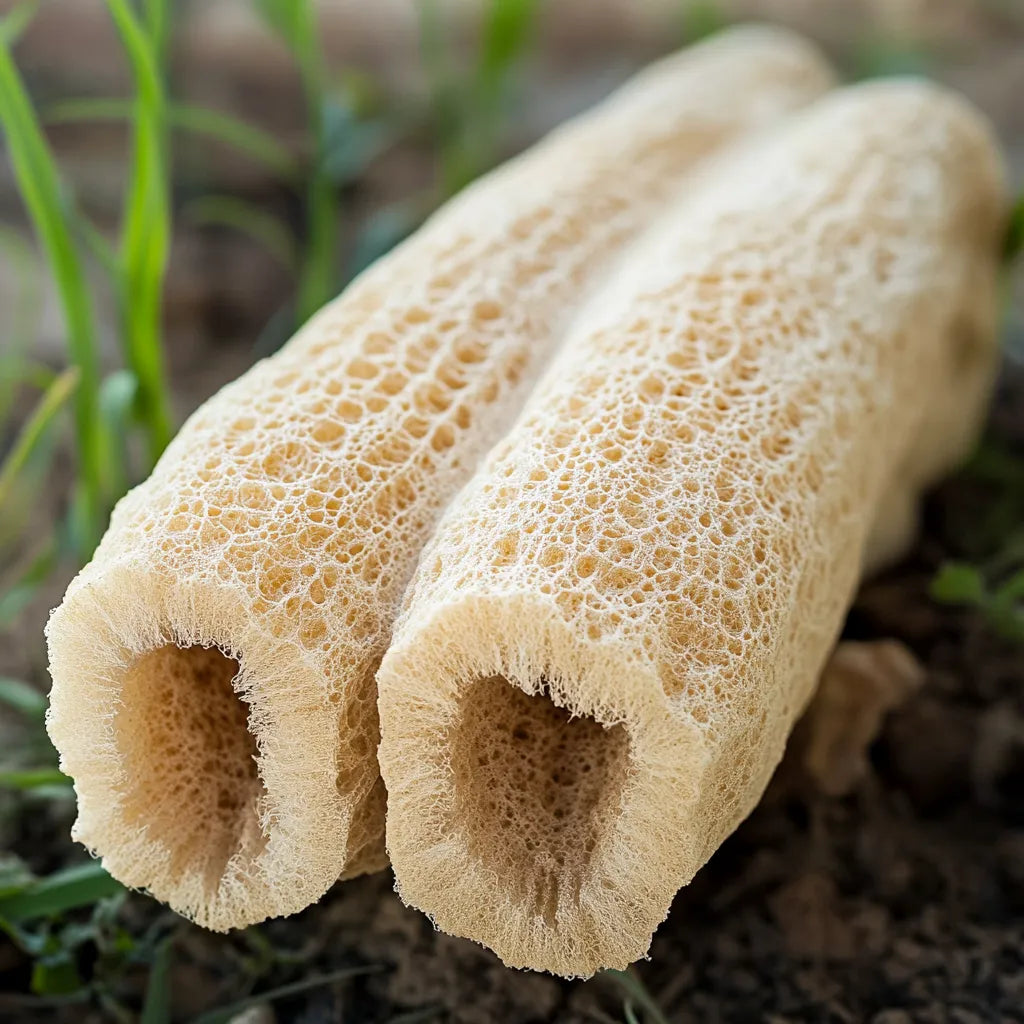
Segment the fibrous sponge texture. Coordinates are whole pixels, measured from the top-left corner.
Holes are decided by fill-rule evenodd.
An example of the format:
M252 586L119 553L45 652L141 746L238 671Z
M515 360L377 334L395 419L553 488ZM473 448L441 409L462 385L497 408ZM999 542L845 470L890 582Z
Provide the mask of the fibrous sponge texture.
M647 223L689 170L716 148L814 97L829 85L829 71L808 45L784 32L739 30L653 67L602 106L462 194L312 320L286 348L219 393L189 420L148 481L121 501L93 561L73 583L48 628L53 678L49 729L79 796L75 836L97 852L116 878L149 891L208 927L227 928L298 910L320 896L338 876L383 866L384 794L375 759L378 730L374 676L407 578L439 512L516 414L585 291L594 287L610 258ZM234 709L225 707L230 662ZM147 753L151 741L170 753L165 759ZM166 723L153 723L166 699Z
M906 543L919 491L964 454L978 426L993 371L998 241L1005 200L997 151L983 123L958 100L927 84L896 82L855 87L822 100L769 139L726 161L623 261L622 269L584 311L518 420L448 509L422 558L378 676L382 732L379 760L389 794L388 845L400 892L445 930L484 942L511 964L581 976L642 957L671 899L758 800L832 646L860 575Z

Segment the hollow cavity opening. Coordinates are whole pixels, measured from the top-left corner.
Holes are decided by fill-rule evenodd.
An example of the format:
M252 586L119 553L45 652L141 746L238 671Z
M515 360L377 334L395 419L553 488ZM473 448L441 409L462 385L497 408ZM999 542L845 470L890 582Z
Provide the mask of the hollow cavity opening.
M212 892L222 879L228 860L239 851L254 855L266 841L259 826L258 804L265 792L257 768L257 744L248 727L249 705L234 692L233 683L240 665L216 647L166 645L140 656L129 668L123 680L122 702L114 721L115 738L121 757L125 780L121 788L126 824L146 828L150 838L167 848L171 873L198 875L207 891Z
M629 766L628 735L622 726L605 727L590 717L573 717L544 693L529 695L500 675L477 680L466 694L451 740L457 823L467 837L471 855L501 878L502 882L529 911L552 921L560 905L575 902L588 879L595 849L615 829Z

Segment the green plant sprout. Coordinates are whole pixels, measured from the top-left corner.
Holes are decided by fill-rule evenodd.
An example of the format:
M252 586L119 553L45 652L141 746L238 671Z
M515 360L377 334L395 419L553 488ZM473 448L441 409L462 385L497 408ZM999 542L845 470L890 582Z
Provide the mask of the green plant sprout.
M452 71L454 64L446 42L445 27L435 0L425 0L419 7L421 50L431 89L436 134L439 141L439 170L441 189L445 197L453 195L495 163L498 155L499 129L509 81L516 66L528 49L540 0L490 0L486 5L479 49L475 65L468 73L460 74Z
M10 27L22 28L29 8L21 7L0 25L0 118L16 180L56 284L64 316L69 356L79 375L73 404L78 460L76 506L82 553L87 553L98 540L113 497L110 470L112 449L110 437L99 413L100 368L91 297L79 253L65 216L58 172L10 50L11 39L17 34Z

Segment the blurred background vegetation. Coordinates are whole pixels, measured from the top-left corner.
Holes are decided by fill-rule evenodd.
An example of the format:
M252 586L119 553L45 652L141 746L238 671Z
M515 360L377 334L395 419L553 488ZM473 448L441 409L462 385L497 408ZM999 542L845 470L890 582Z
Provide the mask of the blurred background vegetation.
M646 60L752 15L793 25L824 44L850 78L904 72L931 74L963 90L995 119L1017 181L1024 169L1024 4L1018 0L460 0L313 3L309 0L45 0L0 6L0 615L0 946L0 1017L6 1019L231 1020L314 1019L312 1006L361 1006L345 1019L408 1020L459 1017L464 996L422 1004L401 987L401 970L353 941L325 951L329 926L251 929L227 939L205 935L117 884L68 839L74 796L42 731L47 679L41 626L70 578L90 556L116 499L147 474L185 416L218 387L276 348L315 310L470 180L606 92ZM965 499L949 505L945 540L926 560L931 599L959 610L995 643L1024 640L1024 461L1014 432L997 424L963 478ZM594 1019L659 1022L667 1016L636 973L610 973L588 984ZM1007 387L1000 416L1019 422L1024 344L1020 273L1012 276L1009 257L1024 241L1024 207L1008 242ZM551 1003L532 979L510 974L527 1005ZM379 885L344 910L351 919L380 897ZM373 981L398 970L399 983Z

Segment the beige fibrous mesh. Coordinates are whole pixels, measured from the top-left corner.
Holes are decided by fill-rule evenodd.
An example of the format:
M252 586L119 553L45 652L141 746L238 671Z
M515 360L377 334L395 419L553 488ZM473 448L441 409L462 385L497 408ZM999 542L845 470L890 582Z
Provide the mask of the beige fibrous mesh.
M641 958L675 895L757 802L829 655L862 572L894 556L910 538L920 490L964 455L979 426L994 369L997 262L1005 196L998 153L986 125L957 98L924 83L896 82L852 87L824 99L750 151L728 159L625 259L620 272L583 312L520 417L449 508L424 552L378 678L382 736L379 758L389 797L387 840L400 894L446 931L485 943L509 964L580 977Z
M74 836L99 855L115 878L148 891L206 927L224 929L299 910L317 898L338 878L383 866L384 793L375 758L378 728L374 677L405 585L440 511L513 419L577 307L616 253L646 224L693 167L714 150L812 99L830 85L830 73L812 47L783 31L744 28L656 64L595 111L562 128L533 150L471 187L315 317L283 350L216 395L189 420L149 478L120 503L94 559L73 582L47 627L53 681L48 729L79 796Z

